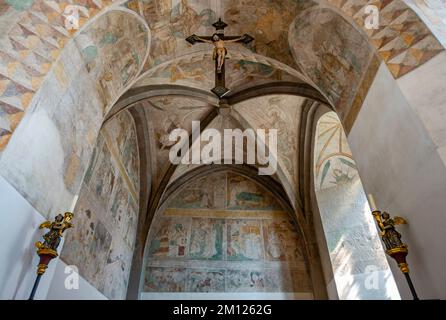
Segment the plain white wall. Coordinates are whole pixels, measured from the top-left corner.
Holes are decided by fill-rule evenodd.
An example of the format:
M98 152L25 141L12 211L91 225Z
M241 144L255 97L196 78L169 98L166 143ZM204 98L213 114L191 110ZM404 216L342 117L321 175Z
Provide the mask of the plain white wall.
M39 261L34 244L37 241L41 240L42 231L37 230L40 224L44 219L4 178L0 176L0 207L2 211L0 215L0 255L1 259L0 268L0 299L28 299L30 293L36 277L37 266ZM55 269L55 263L52 262L41 280L36 294L35 299L45 298Z
M45 220L42 215L31 206L4 178L0 175L0 207L2 211L0 215L0 254L1 259L0 268L0 299L7 300L25 300L29 298L36 277L37 266L39 262L39 258L36 253L35 242L41 240L45 231L38 229L39 225ZM35 300L44 299L106 299L100 292L81 277L79 279L79 290L66 290L64 284L67 275L65 269L66 264L58 258L51 260L48 268L41 279L35 296ZM63 242L61 242L58 252L62 250Z
M397 215L407 218L409 225L398 227L409 247L408 263L411 270L411 277L421 299L446 298L446 251L443 246L446 241L446 221L444 217L446 204L446 168L429 133L416 111L409 103L385 65L381 65L348 138L352 152L357 164L366 193L373 194L380 210L388 211L392 215ZM389 263L394 272L394 276L403 299L412 299L404 277L393 260L389 258ZM412 79L418 82L423 79ZM415 85L414 90L418 90Z
M65 284L68 276L73 276L66 264L63 260L59 259L57 261L56 268L51 285L48 291L46 299L53 300L107 300L107 298L93 286L82 277L80 275L77 282L78 288L74 287L70 289L66 288ZM75 284L72 281L71 284Z

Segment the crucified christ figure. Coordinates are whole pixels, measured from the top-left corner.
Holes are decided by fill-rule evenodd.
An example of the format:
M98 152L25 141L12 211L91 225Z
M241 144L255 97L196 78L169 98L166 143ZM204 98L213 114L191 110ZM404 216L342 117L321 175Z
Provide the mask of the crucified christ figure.
M206 43L214 45L213 58L215 61L215 87L211 91L215 93L220 98L221 98L230 91L225 86L225 60L227 57L227 49L225 48L225 44L238 42L239 43L248 44L255 39L247 34L240 36L226 36L223 31L227 25L220 19L212 25L216 28L216 32L211 36L198 36L194 34L188 37L186 41L193 45L197 43Z
M225 43L230 43L241 42L245 37L246 36L241 36L234 39L227 40L223 40L217 33L212 36L212 40L209 40L196 36L197 40L199 40L203 42L212 44L214 45L213 58L215 60L217 60L217 72L221 74L226 57L227 53L227 49L225 47Z

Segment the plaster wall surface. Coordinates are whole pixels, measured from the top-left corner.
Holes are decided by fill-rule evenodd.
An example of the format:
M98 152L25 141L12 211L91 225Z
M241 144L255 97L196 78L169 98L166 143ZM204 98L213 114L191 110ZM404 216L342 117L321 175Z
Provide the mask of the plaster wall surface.
M72 280L68 279L67 281L67 277L73 275L71 272L72 269L62 260L58 260L55 270L52 283L49 289L47 294L46 299L51 300L104 300L108 299L93 286L80 275L77 280L70 281ZM69 282L68 290L65 284L66 282Z
M361 182L357 176L353 181L330 188L317 191L318 203L322 218L323 226L332 262L336 285L340 299L346 300L363 299L400 299L399 293L388 264L373 220Z
M3 260L0 266L0 299L10 300L11 299L23 300L28 298L35 280L36 276L37 267L39 260L35 250L34 243L40 239L41 233L37 228L44 220L43 216L31 206L4 178L0 176L0 206L2 209L0 216L0 241L2 244L0 247L0 256L9 258ZM45 299L55 268L55 262L49 264L49 267L41 281L34 299Z
M446 80L446 53L443 52L419 68L397 80L398 85L407 100L409 104L420 118L427 130L429 135L437 149L442 160L446 165L446 92L445 88Z
M351 149L367 194L373 194L379 209L404 217L408 220L409 225L398 227L409 248L408 262L411 269L411 277L421 299L446 298L446 276L443 271L446 266L446 251L444 250L446 223L444 216L446 181L446 168L437 150L438 146L433 141L420 116L409 103L398 84L385 66L381 65L356 121L348 137ZM406 281L394 261L389 261L402 297L406 299L411 298ZM419 83L427 81L420 78L412 80ZM412 87L415 92L420 92L420 88Z

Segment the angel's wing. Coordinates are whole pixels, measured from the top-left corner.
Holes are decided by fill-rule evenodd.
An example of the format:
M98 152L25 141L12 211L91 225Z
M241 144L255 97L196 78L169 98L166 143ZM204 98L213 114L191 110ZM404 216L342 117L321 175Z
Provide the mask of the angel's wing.
M41 223L39 227L39 229L41 229L45 228L50 229L51 227L51 223L50 221L46 221L42 223Z
M396 226L397 225L407 225L408 223L405 219L401 217L395 216L393 220L394 220Z

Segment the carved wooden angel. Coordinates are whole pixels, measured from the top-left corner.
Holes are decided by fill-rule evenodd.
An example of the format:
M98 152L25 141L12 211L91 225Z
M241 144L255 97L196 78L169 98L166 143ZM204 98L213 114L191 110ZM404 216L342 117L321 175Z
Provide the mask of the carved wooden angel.
M67 211L64 215L60 214L56 216L54 222L48 221L43 222L39 227L39 229L46 228L50 230L43 236L44 242L40 242L40 241L35 244L38 249L50 249L56 251L60 243L60 240L64 231L69 228L73 227L72 223L70 222L73 217L73 213Z
M407 222L404 218L398 217L391 218L387 212L383 212L381 216L379 212L376 212L374 215L379 227L381 231L381 236L384 243L386 247L386 250L390 250L399 247L404 246L401 240L401 235L395 228L396 225L407 224Z

